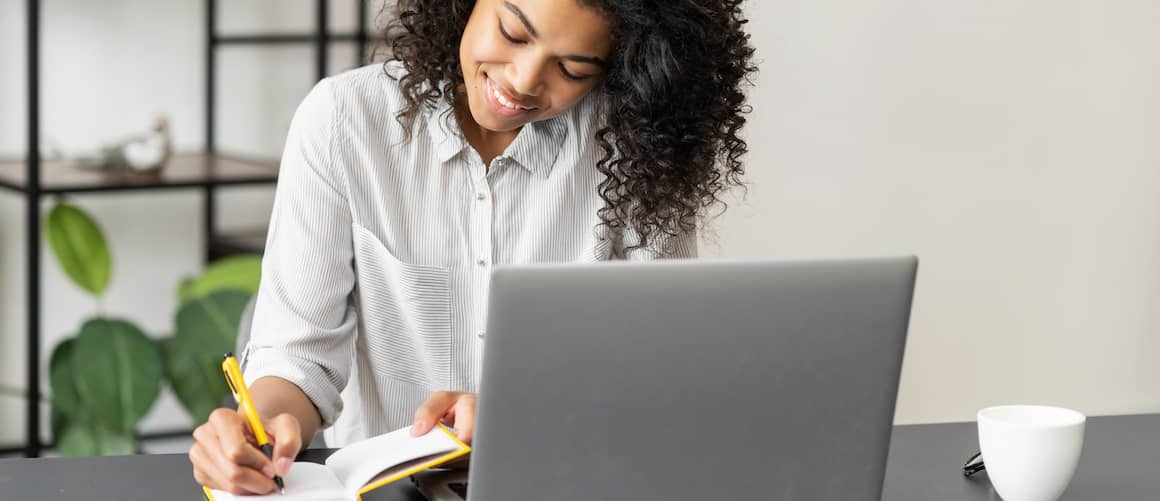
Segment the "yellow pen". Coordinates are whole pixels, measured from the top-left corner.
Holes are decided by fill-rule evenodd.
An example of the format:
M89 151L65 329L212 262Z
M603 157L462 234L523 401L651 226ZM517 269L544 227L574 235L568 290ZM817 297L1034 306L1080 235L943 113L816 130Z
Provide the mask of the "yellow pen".
M226 353L223 359L222 368L227 384L249 423L260 450L271 460L273 450L251 399L241 371L236 359L232 353ZM283 479L276 474L273 479L283 495L285 491Z

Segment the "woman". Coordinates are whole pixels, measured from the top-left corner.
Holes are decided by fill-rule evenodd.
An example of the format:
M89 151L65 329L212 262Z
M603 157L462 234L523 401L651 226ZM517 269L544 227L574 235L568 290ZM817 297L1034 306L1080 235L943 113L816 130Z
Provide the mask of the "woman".
M483 341L489 272L493 264L694 257L696 223L726 187L739 184L746 144L738 135L746 112L742 87L753 70L738 0L402 0L387 35L396 60L355 70L321 81L294 114L283 157L250 343L242 356L252 395L275 445L272 461L252 446L244 420L236 412L220 409L195 431L190 456L199 483L240 494L272 492L274 473L284 475L301 445L326 426L328 443L336 446L410 425L414 434L427 433L439 420L452 424L463 441L471 441Z

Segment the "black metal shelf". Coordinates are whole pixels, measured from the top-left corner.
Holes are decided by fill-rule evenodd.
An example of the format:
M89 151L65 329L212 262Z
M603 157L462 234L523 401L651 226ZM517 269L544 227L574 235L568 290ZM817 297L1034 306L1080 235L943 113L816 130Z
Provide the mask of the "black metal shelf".
M246 231L233 231L221 232L213 238L211 245L214 256L223 256L241 253L250 253L257 254L263 252L266 240L267 228L257 228Z
M228 45L278 45L316 43L318 37L312 34L301 34L288 33L282 34L236 35L216 35L210 43L221 46ZM355 42L364 43L368 41L379 40L378 38L367 39L366 34L350 33L348 34L332 34L325 37L326 42Z
M215 189L219 187L238 185L273 184L277 178L277 161L245 159L218 153L216 146L216 114L217 51L229 46L252 45L312 44L315 51L315 79L323 79L327 73L330 43L352 42L357 44L357 66L365 63L369 38L367 31L367 0L357 0L357 27L354 33L333 34L328 31L328 0L315 0L315 31L308 34L217 34L217 0L204 0L206 17L205 32L205 152L175 156L161 171L149 175L87 171L60 161L45 161L40 158L40 74L41 0L25 0L27 24L27 87L28 125L27 154L23 160L0 162L0 191L15 192L23 197L26 209L27 341L25 444L18 446L0 445L0 453L22 451L26 457L35 457L52 444L41 441L41 323L41 201L43 196L71 193L112 194L154 190L195 189L203 192L204 259L208 261L229 252L261 250L264 236L219 235L216 229ZM188 435L188 430L174 432L143 434L142 440Z
M23 193L37 193L41 195L174 189L214 186L269 184L277 181L278 160L251 160L227 155L198 153L176 155L169 160L164 168L157 172L147 173L134 173L122 171L98 171L77 167L66 161L40 161L40 188L33 190L28 178L25 161L0 161L0 188Z

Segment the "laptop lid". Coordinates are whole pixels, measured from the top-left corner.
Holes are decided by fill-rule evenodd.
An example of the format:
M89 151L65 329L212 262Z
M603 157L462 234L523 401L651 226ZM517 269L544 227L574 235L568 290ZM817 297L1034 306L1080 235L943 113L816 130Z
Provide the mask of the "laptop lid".
M471 501L632 499L651 500L754 499L876 501L880 498L917 265L915 257L848 260L735 262L702 260L506 267L495 270L491 283L489 319L469 485Z

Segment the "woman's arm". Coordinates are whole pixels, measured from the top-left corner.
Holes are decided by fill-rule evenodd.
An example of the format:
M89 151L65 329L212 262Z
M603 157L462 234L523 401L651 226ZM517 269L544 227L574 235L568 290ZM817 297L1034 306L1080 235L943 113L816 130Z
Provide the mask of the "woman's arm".
M292 384L309 399L323 426L332 424L342 409L340 393L347 383L354 355L357 313L350 297L355 284L351 230L352 216L348 202L344 165L336 153L340 139L335 132L338 111L331 80L322 80L306 97L293 118L283 154L266 247L262 262L261 282L256 298L249 342L240 359L246 380L252 384L266 377L275 377ZM298 394L290 391L276 391L267 398ZM287 403L278 405L300 410L305 408Z
M278 377L263 377L250 385L250 394L258 413L264 421L272 420L276 416L287 414L295 418L299 426L301 439L300 444L304 447L311 442L321 424L321 416L310 399L297 385Z
M322 80L302 102L291 123L282 160L249 341L240 359L254 401L273 446L273 458L267 458L257 447L246 419L233 409L217 409L194 432L195 441L189 453L196 480L207 487L237 494L265 494L275 490L274 476L286 474L301 446L309 443L320 426L331 424L342 410L341 391L346 385L354 352L357 314L350 298L354 285L350 208L347 203L344 173L334 154L336 104L330 82Z

